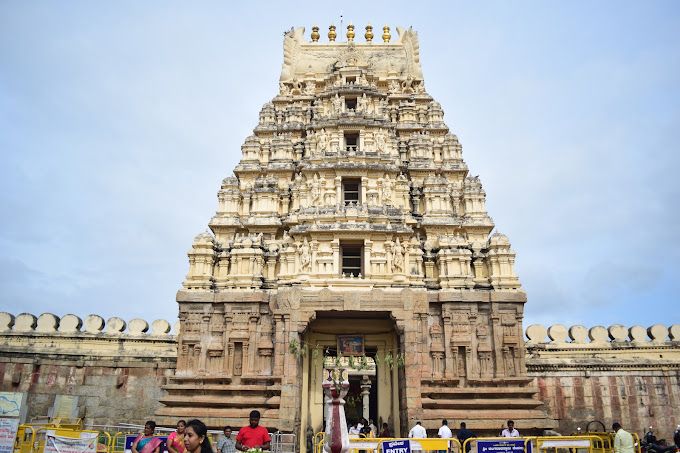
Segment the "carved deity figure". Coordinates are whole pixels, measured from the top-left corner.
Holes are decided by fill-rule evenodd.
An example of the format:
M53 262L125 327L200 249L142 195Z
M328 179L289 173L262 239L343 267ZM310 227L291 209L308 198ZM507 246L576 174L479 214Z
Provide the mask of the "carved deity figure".
M286 95L290 95L291 90L284 82L280 82L280 94L286 96Z
M337 114L343 113L342 112L344 103L342 98L337 94L336 95L332 100L333 112Z
M357 77L356 82L356 84L359 85L363 86L368 85L368 82L366 78L364 73L362 73Z
M367 112L368 110L368 104L369 102L367 98L365 93L360 97L358 98L356 111L359 112Z
M398 81L393 79L394 80L390 80L388 84L388 89L390 93L398 93L401 87Z
M324 128L317 135L316 139L317 143L317 151L322 152L327 150L328 148L328 137Z
M376 132L374 136L375 137L376 149L381 152L385 151L386 140L385 133L381 130L377 132Z
M307 240L307 238L305 238L303 243L299 249L301 269L303 271L309 271L311 262L311 249Z
M383 203L390 203L392 200L392 196L394 183L387 174L383 181L382 186L382 193Z
M315 174L314 177L311 182L310 186L311 186L310 190L312 199L312 204L317 204L320 202L321 196L321 190L319 178L317 174Z
M316 86L315 82L307 81L304 86L304 94L309 95L314 95Z
M399 238L397 238L396 242L392 250L392 262L396 273L397 272L404 272L404 249L401 245Z

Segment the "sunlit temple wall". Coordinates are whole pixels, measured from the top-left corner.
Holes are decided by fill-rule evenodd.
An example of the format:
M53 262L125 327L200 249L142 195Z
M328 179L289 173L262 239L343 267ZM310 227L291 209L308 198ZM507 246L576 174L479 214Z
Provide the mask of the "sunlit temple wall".
M160 388L174 372L176 360L176 336L169 333L170 325L164 320L156 320L149 326L145 320L137 319L126 322L119 318L111 318L105 322L100 316L90 315L84 321L73 315L58 317L47 312L39 316L23 313L15 317L7 313L0 313L0 391L27 393L27 421L50 414L58 394L78 396L73 416L94 424L109 424L118 422L141 423L150 418L160 405L159 400L164 392Z
M37 317L29 314L12 315L0 312L0 391L24 392L28 393L28 419L47 415L57 395L78 395L77 415L89 423L106 424L123 422L140 423L151 417L160 406L159 400L166 394L161 388L174 373L176 360L176 338L167 322L159 320L149 324L139 319L126 322L119 318L103 319L92 314L83 321L74 315L59 317L46 313ZM612 326L608 328L554 325L547 329L539 324L527 327L526 360L529 375L536 379L540 397L547 405L549 414L559 422L558 432L569 433L579 428L586 429L588 422L599 420L608 428L615 419L625 426L641 434L647 426L654 426L660 437L671 438L673 429L680 421L677 409L680 405L680 325L641 327ZM601 429L600 425L591 423L591 429Z

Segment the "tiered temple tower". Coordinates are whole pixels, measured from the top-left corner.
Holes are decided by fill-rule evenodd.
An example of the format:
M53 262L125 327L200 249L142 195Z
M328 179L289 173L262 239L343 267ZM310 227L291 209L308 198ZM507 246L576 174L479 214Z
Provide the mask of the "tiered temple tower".
M346 41L336 42L335 26L330 28L328 43L320 43L317 26L307 42L303 27L286 32L279 92L260 112L258 124L242 146L242 158L233 175L224 179L218 194L218 210L209 223L210 230L197 236L189 253L190 270L177 296L181 324L176 375L168 385L158 417L169 424L179 417L199 416L213 426L244 424L250 409L261 409L264 425L301 435L323 429L322 382L325 356L343 353L344 341L372 363L371 417L402 433L417 419L429 428L438 427L441 418L465 422L479 432L495 432L510 417L526 432L552 426L526 373L522 320L526 296L514 271L515 254L506 236L496 232L485 207L485 196L480 179L469 175L458 138L444 124L442 107L426 91L420 64L417 33L399 28L395 43L387 26L376 43L369 25L363 43L355 42L354 26L349 26Z

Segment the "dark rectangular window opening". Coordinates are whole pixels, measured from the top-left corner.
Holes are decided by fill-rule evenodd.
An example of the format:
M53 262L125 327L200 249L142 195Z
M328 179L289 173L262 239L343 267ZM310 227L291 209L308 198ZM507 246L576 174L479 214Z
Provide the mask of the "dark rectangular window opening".
M359 274L363 274L362 270L363 258L363 243L341 243L341 250L342 272L343 275L358 277Z
M355 152L358 151L359 135L360 134L354 133L345 133L344 136L345 143L345 147L346 151L351 151Z
M358 179L343 179L342 183L343 201L346 206L352 203L359 204L360 200L361 188L361 181Z
M349 84L354 84L356 81L356 77L351 76L347 76L349 77L346 77L346 83Z
M357 104L357 98L346 98L345 101L345 106L347 110L356 110Z

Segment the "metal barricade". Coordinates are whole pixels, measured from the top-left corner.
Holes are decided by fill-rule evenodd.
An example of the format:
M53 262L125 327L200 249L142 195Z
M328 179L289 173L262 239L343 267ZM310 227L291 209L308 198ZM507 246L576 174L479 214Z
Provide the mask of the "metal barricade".
M296 434L289 434L278 432L271 434L271 445L270 449L271 453L296 453Z

